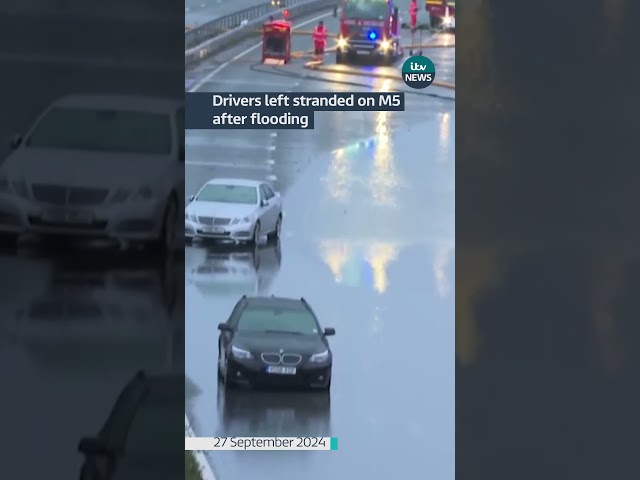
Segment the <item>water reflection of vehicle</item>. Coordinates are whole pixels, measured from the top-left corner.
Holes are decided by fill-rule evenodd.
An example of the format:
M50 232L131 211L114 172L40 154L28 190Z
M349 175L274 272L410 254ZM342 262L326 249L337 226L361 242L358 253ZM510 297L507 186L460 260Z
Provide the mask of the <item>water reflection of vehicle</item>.
M175 355L180 355L175 349L181 341L181 322L176 319L177 283L178 268L172 262L159 266L100 266L88 267L80 262L54 267L48 287L43 294L18 309L7 327L9 337L23 346L33 355L45 358L47 363L68 362L76 368L92 368L97 363L130 365L155 367L171 366Z
M288 392L254 391L249 393L241 391L225 391L222 385L218 387L218 409L220 417L220 435L227 436L331 436L330 413L330 396L325 392Z
M204 261L187 274L187 280L200 290L211 295L231 295L236 296L265 294L279 271L281 263L281 250L280 243L276 242L245 250L229 249L210 251Z

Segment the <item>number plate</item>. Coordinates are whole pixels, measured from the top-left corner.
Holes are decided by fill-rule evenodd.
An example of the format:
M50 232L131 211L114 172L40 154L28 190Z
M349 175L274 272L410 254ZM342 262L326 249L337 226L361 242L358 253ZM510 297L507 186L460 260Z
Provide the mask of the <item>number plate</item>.
M90 212L59 210L51 210L43 213L43 220L50 222L74 224L90 224L93 220L93 216Z
M225 232L224 228L216 227L203 227L202 230L206 233L211 233L220 234Z
M267 368L267 373L271 374L286 375L295 375L297 370L295 367L274 366L270 366L268 367Z
M371 51L372 50L364 49L358 49L357 52L359 54L369 54Z

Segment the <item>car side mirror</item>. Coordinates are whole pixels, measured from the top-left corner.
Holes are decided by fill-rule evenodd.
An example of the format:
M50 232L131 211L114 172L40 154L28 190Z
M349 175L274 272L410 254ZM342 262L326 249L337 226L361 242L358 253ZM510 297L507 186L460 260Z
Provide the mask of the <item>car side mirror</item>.
M191 195L189 198L189 202L193 202L195 199L195 195Z
M267 205L267 201L263 199L263 200L260 201L260 206L262 207L266 207Z
M98 438L92 437L85 437L80 440L78 447L78 451L86 455L95 456L102 456L107 457L113 455L113 451L109 448L105 442Z
M221 323L218 325L218 329L222 332L231 332L232 330L231 326L226 323Z
M335 334L335 329L333 328L325 328L324 331L324 336L334 336Z
M11 138L10 143L9 145L11 150L14 150L18 148L22 143L23 139L21 135L16 134Z

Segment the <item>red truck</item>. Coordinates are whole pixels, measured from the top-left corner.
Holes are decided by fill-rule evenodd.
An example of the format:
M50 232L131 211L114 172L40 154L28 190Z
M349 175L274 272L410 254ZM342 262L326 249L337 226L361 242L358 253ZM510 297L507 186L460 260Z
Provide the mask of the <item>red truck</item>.
M366 57L373 60L377 63L393 64L403 55L400 38L399 13L392 0L344 0L340 16L340 29L336 52L336 64L352 63L357 57Z
M455 30L455 0L425 0L426 4L426 8L429 13L432 28L436 28L441 27L447 30Z

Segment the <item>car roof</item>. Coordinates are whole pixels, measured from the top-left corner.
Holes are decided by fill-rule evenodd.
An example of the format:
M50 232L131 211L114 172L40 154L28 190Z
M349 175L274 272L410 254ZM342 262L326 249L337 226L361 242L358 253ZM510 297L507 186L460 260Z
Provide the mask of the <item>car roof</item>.
M211 180L207 181L207 185L230 185L237 186L254 187L258 187L266 182L246 179L222 178L211 179Z
M264 306L297 309L303 309L308 310L309 308L306 302L300 298L295 299L293 298L270 296L271 297L261 296L257 296L255 297L244 297L247 306Z
M54 106L74 108L87 108L108 109L120 111L131 111L155 113L173 113L184 104L181 101L173 99L149 96L127 95L99 94L72 94L60 98L53 102Z

